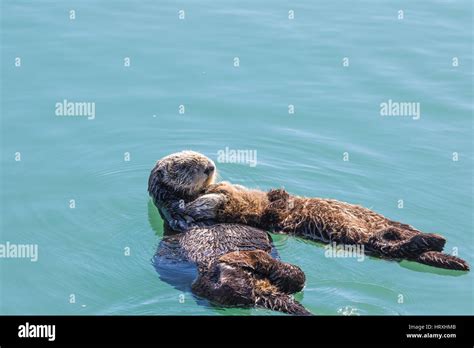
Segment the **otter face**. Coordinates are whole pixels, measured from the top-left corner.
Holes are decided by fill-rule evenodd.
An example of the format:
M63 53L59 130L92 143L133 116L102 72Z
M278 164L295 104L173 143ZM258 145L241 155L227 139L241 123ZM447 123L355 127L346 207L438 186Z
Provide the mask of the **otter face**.
M214 182L216 169L213 161L202 154L192 151L183 151L166 156L158 161L150 175L149 184L149 190L151 193L150 187L153 186L165 185L174 191L183 193L190 196L194 196L202 190Z

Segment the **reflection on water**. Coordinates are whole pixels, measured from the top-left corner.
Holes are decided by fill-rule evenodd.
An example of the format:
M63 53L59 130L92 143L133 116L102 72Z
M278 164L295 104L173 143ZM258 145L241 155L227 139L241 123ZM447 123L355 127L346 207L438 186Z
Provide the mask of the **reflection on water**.
M405 268L416 272L420 272L436 274L444 276L451 276L456 277L466 275L468 274L468 272L460 271L456 271L447 269L443 269L430 266L414 262L404 260L400 262L400 266Z

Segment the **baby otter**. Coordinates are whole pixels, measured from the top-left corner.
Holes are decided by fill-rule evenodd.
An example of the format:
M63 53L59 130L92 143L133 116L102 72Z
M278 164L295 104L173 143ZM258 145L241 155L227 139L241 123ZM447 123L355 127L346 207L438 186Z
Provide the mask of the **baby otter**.
M446 240L440 235L422 232L409 225L390 220L381 215L363 207L329 199L299 197L290 195L283 190L272 190L267 193L255 190L248 190L241 186L224 182L216 184L211 181L200 180L199 194L171 205L169 214L177 221L172 223L177 229L190 223L228 222L247 224L256 227L277 232L292 234L326 243L353 244L363 245L368 254L388 259L400 260L405 259L422 263L437 267L456 270L469 270L469 264L460 258L442 253ZM210 163L215 171L215 165L211 160L201 155L197 170L203 171ZM186 154L174 154L186 162ZM154 197L154 190L149 192Z
M291 196L284 190L270 190L268 196L270 203L263 215L261 223L271 229L329 243L363 245L366 253L370 255L388 259L400 260L405 259L437 267L456 270L469 270L469 266L466 261L454 256L442 253L446 240L442 236L431 233L423 233L409 225L390 220L377 213L363 207L342 202L336 200Z
M168 259L195 263L198 269L198 276L192 285L192 290L198 295L220 305L233 306L258 306L291 314L304 315L310 314L303 306L292 298L291 294L302 290L305 280L304 273L296 266L278 261L269 254L271 250L271 242L267 232L249 226L236 224L212 224L212 215L207 216L208 206L216 206L221 196L216 194L207 194L202 203L195 201L213 181L215 174L215 166L211 160L195 152L187 151L168 156L157 162L150 175L148 186L148 190L165 223L165 232L184 232L164 237L157 252L155 267L166 267ZM179 211L184 209L186 202L194 201L193 210L196 222L182 220Z

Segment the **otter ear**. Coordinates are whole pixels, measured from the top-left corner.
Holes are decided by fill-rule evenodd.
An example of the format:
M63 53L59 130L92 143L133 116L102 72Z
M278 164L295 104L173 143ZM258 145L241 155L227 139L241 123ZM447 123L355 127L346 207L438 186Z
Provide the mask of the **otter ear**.
M164 174L163 168L159 167L158 164L152 170L148 179L148 192L155 192L156 189L158 185L162 182L163 178L163 172Z
M151 196L155 199L157 199L157 193L159 190L160 185L162 182L163 177L163 173L164 173L162 168L158 168L158 166L154 166L156 167L151 171L148 181L148 191Z
M164 176L164 169L160 167L161 168L156 168L154 171L155 180L161 182Z

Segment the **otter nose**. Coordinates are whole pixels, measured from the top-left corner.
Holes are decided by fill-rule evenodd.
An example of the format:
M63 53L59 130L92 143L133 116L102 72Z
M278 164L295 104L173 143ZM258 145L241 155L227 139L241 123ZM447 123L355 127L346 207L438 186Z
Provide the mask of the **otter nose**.
M204 171L204 173L208 175L212 173L215 169L216 168L212 165L209 165Z

